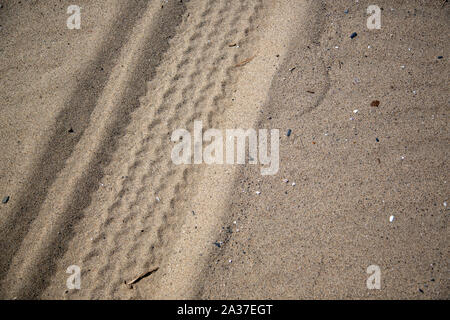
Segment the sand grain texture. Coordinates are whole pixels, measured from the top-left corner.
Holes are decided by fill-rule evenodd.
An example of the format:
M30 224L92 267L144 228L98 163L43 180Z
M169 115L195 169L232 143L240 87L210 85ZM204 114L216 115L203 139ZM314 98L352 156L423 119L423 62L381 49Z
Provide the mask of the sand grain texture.
M82 30L68 30L65 24L68 2L9 1L0 10L1 96L0 114L0 197L10 196L9 202L0 204L0 298L7 299L182 299L190 298L293 299L373 299L448 298L448 209L442 204L448 200L448 44L449 8L438 1L377 2L382 9L382 30L368 30L366 25L368 1L245 0L135 1L78 1L82 9ZM280 170L275 176L262 176L256 165L173 165L171 133L180 127L192 131L194 120L202 120L204 128L280 128ZM382 271L382 290L368 290L366 268L375 263ZM81 266L81 290L68 290L66 268L71 265Z

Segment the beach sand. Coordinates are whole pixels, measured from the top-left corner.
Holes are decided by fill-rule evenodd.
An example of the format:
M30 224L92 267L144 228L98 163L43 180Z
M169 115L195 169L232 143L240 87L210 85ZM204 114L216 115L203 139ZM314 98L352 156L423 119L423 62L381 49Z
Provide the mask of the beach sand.
M0 298L7 299L449 299L448 179L449 132L448 117L449 104L448 34L450 10L447 1L376 1L381 10L381 30L371 30L366 26L368 1L332 0L163 1L81 0L81 29L67 29L67 7L73 3L64 0L50 4L39 1L5 1L0 8L0 199L0 274ZM202 121L204 129L279 129L279 171L273 175L261 175L261 165L173 164L171 134L179 128L193 132L194 121ZM68 268L75 265L81 269L81 289L67 288ZM380 269L381 289L367 288L368 266L376 266Z

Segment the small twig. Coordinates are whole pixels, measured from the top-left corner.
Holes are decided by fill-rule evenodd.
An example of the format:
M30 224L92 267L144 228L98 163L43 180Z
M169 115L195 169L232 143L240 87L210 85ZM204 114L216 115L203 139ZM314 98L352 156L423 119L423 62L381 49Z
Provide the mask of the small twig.
M254 56L246 59L235 65L234 67L240 67L245 65L253 60L256 56L255 54Z
M130 286L149 276L153 273L157 271L159 268L160 267L156 267L152 269L151 270L144 273L143 273L137 277L130 281L129 282L125 281L125 284L129 286Z

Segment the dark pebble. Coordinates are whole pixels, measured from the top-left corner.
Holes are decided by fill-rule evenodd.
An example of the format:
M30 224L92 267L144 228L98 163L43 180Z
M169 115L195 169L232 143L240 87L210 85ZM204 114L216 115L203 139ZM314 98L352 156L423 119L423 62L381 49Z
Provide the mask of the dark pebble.
M356 37L357 35L357 33L355 32L351 34L350 37L352 39Z
M292 131L293 130L289 129L286 134L288 137L291 135Z
M376 141L379 142L379 140L380 139L376 138Z
M423 295L424 291L421 289L419 289L419 293L420 291Z
M3 198L2 203L6 204L9 200L10 198L11 197L7 196Z
M380 105L380 101L379 100L375 100L371 102L371 106L374 107L378 107Z
M439 56L436 58L440 59L443 59L443 56Z

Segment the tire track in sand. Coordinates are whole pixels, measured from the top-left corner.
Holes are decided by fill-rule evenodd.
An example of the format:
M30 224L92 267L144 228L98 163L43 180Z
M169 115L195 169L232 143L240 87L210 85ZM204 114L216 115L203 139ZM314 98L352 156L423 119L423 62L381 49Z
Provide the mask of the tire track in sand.
M84 283L89 283L89 288L79 293L74 293L71 297L108 298L136 298L136 291L127 289L123 282L161 263L170 248L170 242L183 220L184 216L190 212L182 194L187 195L195 189L191 181L193 176L199 173L199 167L173 166L170 156L171 148L170 133L178 128L192 129L194 120L201 120L212 126L214 117L220 115L225 105L226 89L232 82L234 65L247 56L234 48L228 48L229 43L236 42L244 47L261 1L215 1L201 2L203 9L198 11L196 2L188 2L188 10L175 38L171 40L171 47L166 56L166 60L158 69L158 74L148 86L148 94L141 99L141 108L135 112L122 144L123 149L116 154L113 167L124 167L122 182L117 186L115 195L111 197L105 213L96 227L96 236L88 250L82 254L83 275ZM126 145L134 145L131 149Z
M162 8L158 2L132 1L120 5L121 10L110 31L99 48L98 54L89 67L81 76L79 86L74 90L73 97L57 117L54 133L49 140L49 145L29 180L28 189L23 191L16 207L11 210L11 214L1 225L1 243L2 256L0 272L2 297L37 298L51 283L60 270L59 263L70 248L70 242L77 237L77 226L82 225L86 219L84 210L89 206L108 165L119 146L118 142L123 135L127 125L131 120L130 115L139 105L139 97L145 94L145 80L150 80L155 74L155 70L168 46L168 37L172 37L176 27L181 21L184 5L174 1ZM76 133L67 138L67 130L72 126ZM61 203L54 207L52 201L56 198ZM130 63L122 70L120 63ZM149 29L153 32L141 32Z

